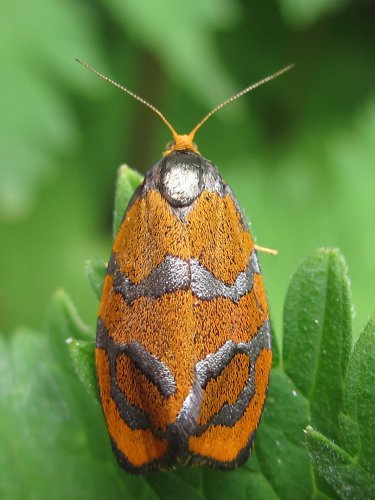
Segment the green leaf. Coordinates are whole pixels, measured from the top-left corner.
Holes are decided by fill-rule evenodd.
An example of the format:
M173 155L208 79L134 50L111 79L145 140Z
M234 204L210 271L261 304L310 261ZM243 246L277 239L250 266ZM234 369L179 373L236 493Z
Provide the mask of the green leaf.
M74 305L64 291L61 290L56 293L51 306L50 315L50 323L51 327L54 332L59 332L60 335L55 335L51 340L51 347L57 354L61 361L64 360L69 369L72 365L76 373L90 395L98 399L97 383L95 365L95 345L93 333L81 321ZM69 356L64 355L67 349Z
M143 181L143 176L134 170L130 169L127 165L122 165L118 171L116 184L115 201L113 224L113 239L116 236L119 228L126 208L134 192Z
M373 316L368 323L359 338L351 354L345 378L344 395L342 411L339 416L339 424L341 432L336 443L310 427L307 428L307 444L312 460L317 471L335 490L343 498L375 498L375 460L374 456L375 436L375 395L373 389L375 385L375 316Z
M274 326L271 318L271 325L272 345L272 365L277 367L280 363L280 356L281 356L279 344L278 340L276 337L275 333Z
M97 298L100 300L105 277L107 268L107 262L99 260L93 261L90 260L86 262L85 266L85 270L89 283Z
M66 340L73 364L73 365L79 378L89 392L99 400L98 395L96 372L94 360L95 358L95 345L94 341L89 341L77 340L71 337Z
M358 454L360 446L358 431L358 426L356 421L349 416L341 412L339 416L340 442L345 450L350 454L354 456Z
M370 476L360 465L355 458L351 456L333 442L309 426L307 429L306 440L310 455L316 469L336 491L341 498L350 500L355 499L370 499L375 497L375 478Z
M277 494L282 498L331 497L330 487L314 476L314 472L306 449L302 444L304 440L304 430L310 422L318 423L322 428L337 432L337 420L340 407L343 382L348 355L351 336L351 309L349 283L346 273L346 266L338 251L322 249L314 253L305 260L293 275L286 298L284 316L283 348L279 362L272 371L269 393L263 418L256 441L256 449L259 462L262 471ZM339 380L331 381L331 376L336 376ZM319 391L316 385L320 380L321 386Z
M352 341L351 324L351 305L350 290L346 265L338 250L322 249L308 257L292 278L285 305L284 320L283 366L286 374L292 379L296 387L310 402L310 420L319 430L332 438L337 437L338 417L342 403L344 379Z
M372 475L375 482L375 375L375 315L373 315L360 336L355 346L349 362L345 384L344 401L343 411L345 415L343 422L350 422L352 435L348 449L354 453L359 465L366 469L368 473ZM347 439L346 434L348 427L343 425L343 436Z
M311 466L307 452L302 445L303 439L303 431L308 422L309 408L308 402L296 388L280 367L272 369L269 391L265 409L255 443L255 448L262 473L277 495L281 498L312 498L314 491L314 484L311 472Z
M167 500L174 500L176 497L176 492L180 492L186 500L202 500L207 498L202 490L202 471L198 469L182 469L172 472L166 472L165 474L153 473L146 476L146 480L160 498Z
M53 333L51 340L51 345L56 346L56 348L61 354L61 347L65 345L68 338L72 337L84 339L92 339L92 332L82 321L73 303L65 291L61 289L55 292L55 293L48 312L48 322L50 329Z

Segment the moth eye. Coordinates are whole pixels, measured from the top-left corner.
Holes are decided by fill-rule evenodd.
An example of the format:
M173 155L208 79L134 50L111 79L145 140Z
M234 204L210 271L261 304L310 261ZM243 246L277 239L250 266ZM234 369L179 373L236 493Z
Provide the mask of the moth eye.
M175 144L174 141L170 141L166 144L165 149L167 151L172 150Z

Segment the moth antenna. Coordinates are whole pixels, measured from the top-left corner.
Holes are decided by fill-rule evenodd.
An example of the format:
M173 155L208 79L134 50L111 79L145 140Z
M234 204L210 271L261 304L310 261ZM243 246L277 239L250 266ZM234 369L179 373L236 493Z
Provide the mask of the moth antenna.
M117 87L150 109L161 118L161 119L170 130L174 139L178 138L178 135L175 130L169 122L165 117L160 111L160 110L144 99L117 82L108 77L101 73L90 65L78 59L76 59L77 62L101 78L106 81Z
M188 134L192 141L196 133L209 118L218 111L230 103L236 100L245 94L280 76L294 67L294 64L291 64L279 70L273 74L268 76L249 86L233 96L229 98L217 106L208 113L194 128L194 129Z

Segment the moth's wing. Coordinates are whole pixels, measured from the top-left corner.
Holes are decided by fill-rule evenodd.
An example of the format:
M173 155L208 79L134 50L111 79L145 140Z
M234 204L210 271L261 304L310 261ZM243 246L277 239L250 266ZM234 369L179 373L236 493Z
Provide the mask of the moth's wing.
M187 263L188 253L186 226L173 214L164 198L156 191L150 190L135 197L124 218L114 244L99 311L96 359L99 384L104 413L115 452L120 463L127 470L138 473L170 467L176 460L176 450L171 448L168 426L174 423L194 381L193 298L188 286L181 288L181 284L189 272Z
M271 361L271 346L267 304L258 262L252 239L237 202L229 191L223 198L216 193L203 193L196 203L195 210L189 214L189 232L192 245L192 257L197 260L197 285L194 289L194 274L192 274L192 289L196 299L194 311L195 329L196 375L203 395L195 433L189 437L188 446L191 462L230 469L246 460L258 425L266 395Z

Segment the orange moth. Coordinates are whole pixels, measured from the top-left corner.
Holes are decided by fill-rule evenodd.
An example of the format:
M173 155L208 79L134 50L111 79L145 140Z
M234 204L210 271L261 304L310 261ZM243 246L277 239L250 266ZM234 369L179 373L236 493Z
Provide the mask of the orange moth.
M268 250L255 245L238 202L213 163L201 156L193 140L197 131L209 117L228 103L288 70L289 66L245 89L213 109L189 134L179 135L158 109L85 63L81 63L99 76L123 90L155 112L171 130L173 142L160 159L148 172L143 183L135 192L126 210L112 249L99 308L96 344L96 368L103 410L114 452L121 466L127 471L135 473L170 469L180 464L209 466L229 470L245 462L252 447L266 397L272 358L269 316L263 283L256 250Z

